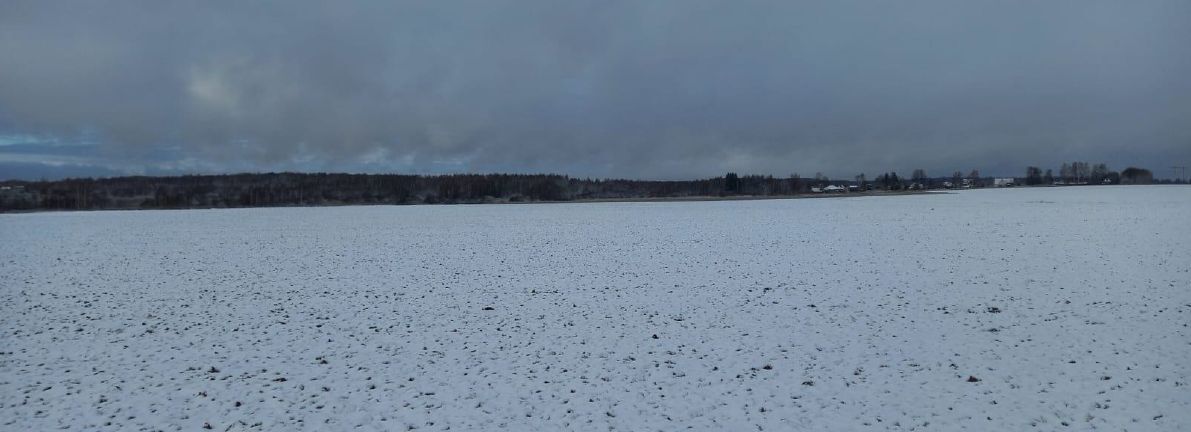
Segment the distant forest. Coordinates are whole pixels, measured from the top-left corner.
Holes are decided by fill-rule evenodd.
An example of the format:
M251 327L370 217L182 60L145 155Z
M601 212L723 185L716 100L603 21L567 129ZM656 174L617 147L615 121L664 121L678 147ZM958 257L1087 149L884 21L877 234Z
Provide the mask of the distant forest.
M745 196L789 196L812 193L880 193L884 191L917 190L958 187L989 187L994 183L974 170L964 177L959 171L948 177L929 177L920 168L909 178L901 178L895 173L884 173L870 181L862 174L849 181L831 180L820 174L812 178L729 174L711 179L668 181L609 179L582 179L553 174L479 174L431 175L303 173L274 173L157 177L143 176L69 179L52 181L0 181L0 211L45 210L220 208L241 207L381 204L492 203ZM1068 177L1075 180L1099 181L1101 177L1119 179L1124 177L1103 167L1081 164L1072 169L1065 165L1057 178L1032 167L1027 172L1025 184L1050 184L1052 180ZM1132 167L1121 174L1131 174Z
M419 175L301 173L267 173L262 174L206 175L167 177L128 177L27 182L11 181L0 183L0 210L156 209L367 204L480 203L563 201L602 199L692 197L742 195L759 196L792 195L809 191L811 182L796 177L748 176L728 175L711 179L683 181L661 181L576 179L561 175L473 174L423 176Z

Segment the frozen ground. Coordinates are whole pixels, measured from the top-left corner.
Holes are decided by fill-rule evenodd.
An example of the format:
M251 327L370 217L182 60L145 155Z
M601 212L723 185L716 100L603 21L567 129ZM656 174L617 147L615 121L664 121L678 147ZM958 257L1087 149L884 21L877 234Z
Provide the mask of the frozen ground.
M1190 430L1191 188L1154 186L970 191L948 195L719 202L312 208L15 214L0 216L0 431L67 430L496 430Z

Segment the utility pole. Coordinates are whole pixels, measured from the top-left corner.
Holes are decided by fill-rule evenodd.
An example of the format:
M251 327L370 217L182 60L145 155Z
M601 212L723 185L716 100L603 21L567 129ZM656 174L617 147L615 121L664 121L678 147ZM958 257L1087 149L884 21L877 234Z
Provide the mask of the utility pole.
M1177 180L1185 184L1185 178L1186 170L1187 166L1172 166L1171 168L1175 175Z

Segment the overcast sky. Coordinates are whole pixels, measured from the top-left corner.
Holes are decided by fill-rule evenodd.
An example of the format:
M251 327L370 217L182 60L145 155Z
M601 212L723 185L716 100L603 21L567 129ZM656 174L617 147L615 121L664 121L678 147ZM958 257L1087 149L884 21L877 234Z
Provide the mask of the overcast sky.
M1191 1L721 1L323 1L4 1L0 2L0 178L292 170L367 172L551 172L585 176L661 179L708 177L728 172L810 176L819 171L837 177L925 168L932 176L976 168L986 174L1023 175L1027 164L1051 168L1070 160L1146 166L1165 178L1171 165L1191 165Z

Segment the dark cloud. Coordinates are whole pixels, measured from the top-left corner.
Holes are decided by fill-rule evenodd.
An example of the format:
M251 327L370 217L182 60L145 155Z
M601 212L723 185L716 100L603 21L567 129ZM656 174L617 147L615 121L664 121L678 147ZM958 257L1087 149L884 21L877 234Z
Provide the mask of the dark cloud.
M208 172L275 169L428 172L469 171L524 171L649 178L704 177L730 170L781 175L821 171L837 176L921 167L936 173L972 168L1015 175L1028 163L1048 166L1075 159L1161 167L1171 160L1191 161L1191 19L1191 3L1184 1L771 2L631 1L570 2L520 1L350 2L77 2L7 1L0 4L0 136L31 137L54 143L85 141L89 147L77 155L107 169L140 172ZM0 161L13 160L15 147L0 145ZM62 154L46 151L45 162L62 164ZM30 163L24 148L18 162Z

